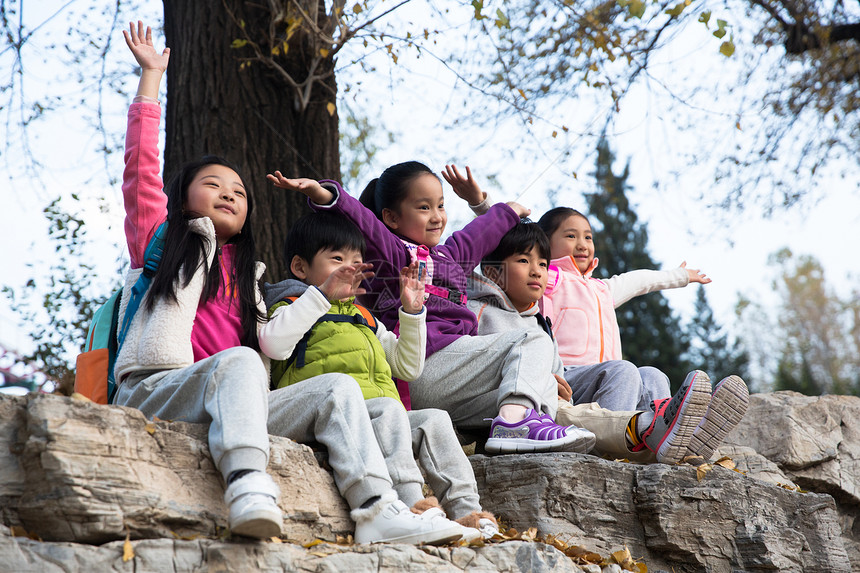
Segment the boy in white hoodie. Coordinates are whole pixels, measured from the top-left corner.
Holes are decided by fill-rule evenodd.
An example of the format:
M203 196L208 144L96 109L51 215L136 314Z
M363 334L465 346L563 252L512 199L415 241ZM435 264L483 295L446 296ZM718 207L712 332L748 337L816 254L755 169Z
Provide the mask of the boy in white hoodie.
M644 462L678 463L688 456L697 456L711 451L719 445L710 431L721 413L716 407L709 410L711 387L709 378L701 371L692 371L673 397L655 401L651 411L613 411L602 408L594 403L570 405L570 388L563 378L564 368L556 346L556 354L551 369L558 381L560 398L559 423L578 425L594 433L598 439L594 451L601 455ZM511 330L541 330L552 338L551 327L539 311L538 304L546 288L550 255L550 246L547 237L537 224L524 220L505 235L496 250L485 257L481 264L482 276L473 273L469 284L468 305L478 317L478 333L485 334ZM710 424L704 423L707 414L711 417Z

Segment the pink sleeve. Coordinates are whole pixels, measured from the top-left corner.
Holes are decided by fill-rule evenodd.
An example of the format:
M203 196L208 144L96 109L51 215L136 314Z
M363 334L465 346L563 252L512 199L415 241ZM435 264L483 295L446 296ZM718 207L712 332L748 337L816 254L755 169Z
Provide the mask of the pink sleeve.
M160 167L158 141L161 116L161 106L155 103L133 103L129 108L124 160L125 164L122 188L126 217L124 226L132 268L142 267L146 247L156 229L167 218L167 197L163 191L163 182L160 175Z

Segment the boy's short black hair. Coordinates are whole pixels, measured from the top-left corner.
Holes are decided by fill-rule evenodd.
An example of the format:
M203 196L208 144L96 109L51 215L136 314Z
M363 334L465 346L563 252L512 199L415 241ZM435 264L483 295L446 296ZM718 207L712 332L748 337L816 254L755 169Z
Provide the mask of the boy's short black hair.
M304 215L294 222L288 233L284 245L284 258L289 278L296 278L291 271L291 263L296 254L310 264L315 255L325 249L356 249L364 257L366 249L366 244L363 234L353 222L341 215L327 212L312 212Z
M506 233L501 239L498 246L490 253L483 258L481 262L482 273L486 267L498 267L504 259L512 255L529 253L534 248L538 255L549 262L551 250L549 240L545 232L534 222L528 219L520 219L522 220Z

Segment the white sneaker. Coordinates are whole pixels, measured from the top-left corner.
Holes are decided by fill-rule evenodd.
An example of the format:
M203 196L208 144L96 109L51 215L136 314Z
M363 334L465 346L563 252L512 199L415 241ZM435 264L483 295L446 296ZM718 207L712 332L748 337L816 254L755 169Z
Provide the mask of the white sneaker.
M225 502L229 508L228 524L232 534L263 539L281 535L282 513L276 502L279 495L279 489L272 478L267 473L260 471L253 471L230 484L225 493Z
M500 533L498 525L491 519L487 518L481 518L479 521L479 530L481 534L484 539L492 539L495 535L499 535Z
M376 543L441 544L462 538L462 529L460 525L448 520L444 516L444 512L437 510L441 515L441 520L435 512L438 508L432 508L419 515L412 512L400 499L387 504L377 515L366 520L362 520L356 523L355 538L356 543Z

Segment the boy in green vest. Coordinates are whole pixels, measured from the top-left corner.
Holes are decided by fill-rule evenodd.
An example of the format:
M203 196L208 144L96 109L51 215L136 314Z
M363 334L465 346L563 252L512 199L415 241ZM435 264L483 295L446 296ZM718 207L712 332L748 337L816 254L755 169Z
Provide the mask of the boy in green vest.
M498 533L498 525L493 515L482 510L472 469L456 437L448 414L442 410L430 409L406 411L392 377L406 381L414 380L423 371L426 341L424 285L420 279L417 262L402 270L400 278L401 305L397 333L389 332L368 310L354 303L354 296L365 293L359 283L373 275L370 264L364 262L365 240L359 229L347 219L332 213L312 213L302 217L292 226L285 243L285 260L290 278L279 283L265 285L265 297L271 319L260 331L260 349L272 359L271 373L273 386L284 387L323 373L341 372L353 376L361 388L370 417L396 491L403 503L430 519L445 519L445 512L463 526L463 539L489 538ZM415 456L426 473L428 484L438 498L425 498L423 492L424 480Z

